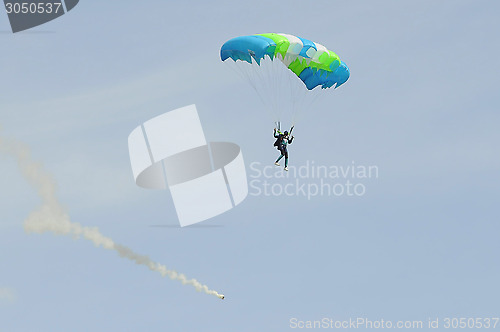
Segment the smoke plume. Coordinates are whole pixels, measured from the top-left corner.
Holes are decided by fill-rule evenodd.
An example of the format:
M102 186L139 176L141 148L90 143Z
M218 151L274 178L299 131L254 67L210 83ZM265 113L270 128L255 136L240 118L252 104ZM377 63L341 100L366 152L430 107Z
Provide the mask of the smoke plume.
M140 265L146 266L151 270L157 272L163 277L167 276L171 279L180 281L184 285L191 285L198 291L211 295L215 295L223 300L224 296L202 284L195 279L189 279L183 274L169 269L164 265L153 261L147 256L141 255L136 253L127 247L114 242L111 238L104 236L97 227L93 227L83 226L76 222L72 222L69 216L64 210L58 200L56 194L56 183L50 174L46 172L41 164L34 161L27 146L14 140L10 140L0 137L0 152L12 156L16 161L23 176L28 182L37 192L43 204L37 209L30 213L24 223L24 228L26 232L42 233L49 232L59 235L68 235L78 238L82 237L92 242L95 246L110 250L116 251L120 256Z

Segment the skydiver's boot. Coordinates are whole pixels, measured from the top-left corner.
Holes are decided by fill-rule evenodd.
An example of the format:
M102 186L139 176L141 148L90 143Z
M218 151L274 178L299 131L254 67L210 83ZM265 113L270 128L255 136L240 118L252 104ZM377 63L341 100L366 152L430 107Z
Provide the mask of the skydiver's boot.
M279 166L281 165L277 162L273 163L277 166Z
M288 167L286 165L284 168L285 171L288 171Z

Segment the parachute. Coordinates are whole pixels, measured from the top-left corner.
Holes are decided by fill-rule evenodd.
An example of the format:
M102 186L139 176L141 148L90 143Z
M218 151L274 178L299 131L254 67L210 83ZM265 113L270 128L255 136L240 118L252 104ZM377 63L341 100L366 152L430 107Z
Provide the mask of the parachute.
M246 79L259 95L262 101L271 112L276 123L280 123L282 115L286 111L292 114L292 125L296 122L297 115L300 111L310 107L323 90L331 88L336 89L347 81L350 75L349 67L335 53L324 46L306 39L287 34L268 33L236 37L223 44L220 52L221 60L228 64ZM229 59L233 61L225 61Z

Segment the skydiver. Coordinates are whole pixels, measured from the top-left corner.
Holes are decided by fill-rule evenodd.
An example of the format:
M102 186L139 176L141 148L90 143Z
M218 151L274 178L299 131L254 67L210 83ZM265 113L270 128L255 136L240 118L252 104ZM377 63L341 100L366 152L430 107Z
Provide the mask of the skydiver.
M285 133L280 133L275 127L274 130L274 136L276 140L274 144L280 152L281 153L275 163L276 166L280 166L279 162L283 157L284 155L285 159L285 165L284 170L288 172L288 156L287 145L292 143L294 136L289 137L289 135L288 131L283 132Z

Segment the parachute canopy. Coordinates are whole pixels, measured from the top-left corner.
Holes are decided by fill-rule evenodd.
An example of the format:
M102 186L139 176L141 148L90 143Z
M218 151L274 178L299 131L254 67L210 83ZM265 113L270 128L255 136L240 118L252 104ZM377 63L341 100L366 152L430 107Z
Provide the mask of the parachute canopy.
M332 87L336 88L345 83L348 79L350 75L349 68L334 52L327 49L322 45L306 39L287 34L266 33L254 35L237 37L226 42L221 48L221 60L224 61L230 58L235 61L245 61L252 64L252 60L259 65L261 61L266 55L272 60L278 59L300 79L305 85L307 89L311 90L318 86L324 89Z

